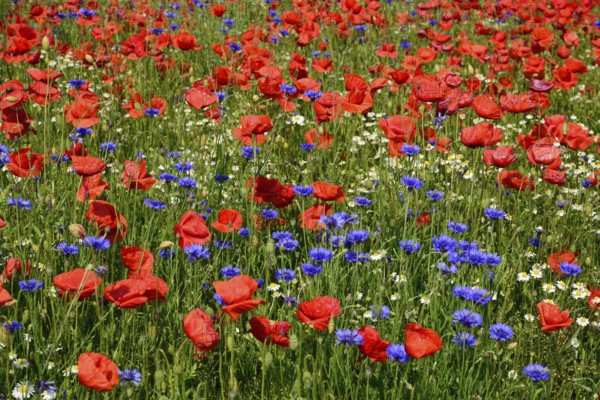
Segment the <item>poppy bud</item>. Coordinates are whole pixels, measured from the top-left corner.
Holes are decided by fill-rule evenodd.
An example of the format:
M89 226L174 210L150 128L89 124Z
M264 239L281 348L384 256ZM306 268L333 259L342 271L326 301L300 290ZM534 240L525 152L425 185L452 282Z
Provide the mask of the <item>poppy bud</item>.
M93 64L94 62L94 60L92 56L88 54L85 55L85 60L88 62Z
M154 374L154 380L157 385L162 383L165 379L165 373L161 370L157 370Z
M303 384L305 389L310 389L312 385L312 376L310 372L306 371L303 374Z
M269 240L268 240L265 246L265 252L268 254L266 255L274 256L275 252L275 244L273 240L271 239Z
M298 345L298 339L296 335L295 334L291 334L289 338L289 348L293 351L295 351L297 349Z
M263 367L264 365L265 369L270 367L269 366L272 364L273 358L273 356L271 352L267 352L264 357L263 362Z
M86 236L86 232L82 225L78 224L73 224L69 225L69 230L70 232L75 238L82 239Z
M233 336L229 335L228 334L226 341L227 346L228 350L232 351L234 348L234 340Z
M2 326L0 326L0 342L5 343L7 343L9 340L9 334L7 329Z
M13 96L7 96L6 98L7 102L17 102L19 99L17 97Z
M569 248L570 252L576 254L577 252L577 250L574 244L572 244Z
M160 249L162 249L170 247L174 245L174 243L170 241L163 241L159 246Z
M591 258L589 257L588 256L585 260L585 264L588 266L592 265L591 264Z
M22 315L22 322L23 324L27 324L30 320L30 314L29 310L25 309Z
M179 375L183 372L183 368L179 365L176 365L173 367L173 371L175 375Z
M45 51L46 50L50 47L50 41L48 37L49 36L44 36L42 40L42 47Z

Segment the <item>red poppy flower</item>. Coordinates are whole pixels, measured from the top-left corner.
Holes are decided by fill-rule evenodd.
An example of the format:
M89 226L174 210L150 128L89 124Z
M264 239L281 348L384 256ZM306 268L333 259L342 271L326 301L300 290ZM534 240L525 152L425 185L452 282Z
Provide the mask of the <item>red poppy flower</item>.
M363 344L358 346L360 352L368 357L373 362L384 362L388 359L387 349L391 342L381 339L376 329L368 325L365 325L359 329L358 333L363 337Z
M177 35L173 36L172 41L173 45L177 48L184 51L191 50L198 50L202 47L197 45L196 37L192 34L187 32L181 31Z
M44 156L38 153L34 153L31 148L23 148L15 152L9 153L9 163L6 164L7 169L14 175L22 178L32 176L34 177L39 175L43 167Z
M59 89L44 82L37 81L30 84L28 89L29 97L37 104L42 105L46 105L51 102L58 101L61 97L61 93Z
M4 220L0 218L0 229L5 227L7 225L5 221Z
M77 193L76 199L81 202L85 202L89 200L92 200L98 197L102 194L104 190L110 189L108 183L102 180L102 173L97 174L89 176L82 176L82 180L81 184Z
M327 204L314 204L314 205L305 210L299 217L301 222L301 227L312 230L319 228L323 228L326 226L320 222L321 216L328 215L332 212L332 208Z
M375 51L375 54L380 57L387 58L395 59L397 57L398 53L395 49L395 45L391 43L387 43L386 42L382 43L380 48Z
M542 329L542 332L547 332L556 331L563 328L569 327L573 323L573 319L569 318L570 310L565 310L561 312L558 306L554 305L545 302L541 302L536 305L540 315L540 321Z
M321 128L314 128L305 133L305 142L309 144L315 144L318 149L326 149L330 147L332 143L333 139L333 135L325 131Z
M15 80L10 80L0 85L0 109L2 110L10 108L14 109L22 107L28 99L28 95L22 82Z
M217 346L220 340L219 333L214 328L211 317L198 307L188 313L183 320L183 327L186 335L194 344L197 350L201 352L208 352Z
M212 225L213 228L221 232L226 233L232 232L238 230L242 227L242 215L237 210L231 209L224 209L219 212L218 216L218 220L213 222Z
M527 190L534 191L535 189L534 181L528 177L522 175L519 171L515 170L506 170L498 172L498 183L507 188L522 191Z
M543 180L552 184L559 185L557 186L562 186L566 184L566 182L565 171L562 171L550 168L547 168L544 173Z
M393 115L393 116L381 118L378 123L380 127L384 132L389 140L392 141L405 143L414 140L417 132L416 127L416 123L414 119L410 117L401 115Z
M315 111L317 123L319 124L323 122L334 121L342 117L342 97L339 93L331 92L326 92L313 103L313 110Z
M418 75L413 78L413 83L412 92L416 97L419 100L423 102L438 102L445 98L449 89L445 82L441 81L434 77L422 74L423 75Z
M206 87L202 85L202 82L196 82L193 87L188 90L185 95L186 102L191 106L197 109L204 109L218 102L218 96L214 94Z
M114 362L104 355L99 353L90 352L80 354L78 358L78 378L80 383L84 386L88 388L103 392L110 391L119 384L119 371L117 366Z
M4 269L1 275L1 277L9 281L12 281L13 276L16 272L16 274L22 274L26 276L30 275L32 271L32 263L28 260L23 263L20 258L8 258Z
M313 195L314 197L324 201L337 201L343 203L346 197L342 186L338 186L319 181L312 183L312 186L314 189Z
M578 124L573 123L569 122L567 125L568 129L564 142L568 147L574 150L586 150L594 141L594 137L589 136L589 131L583 128Z
M473 126L463 128L461 131L461 142L466 146L470 148L485 147L497 144L503 138L503 133L500 128L496 128L490 123L484 121Z
M28 68L27 72L35 81L39 81L43 82L48 83L59 78L63 76L62 73L51 68L45 70L41 70L37 68Z
M226 281L217 281L212 283L217 293L226 304L222 307L222 311L228 314L232 320L236 320L241 314L254 309L261 304L266 304L265 300L251 299L259 284L253 279L246 275L239 275Z
M554 78L554 86L558 89L564 90L568 90L572 88L577 84L579 77L574 73L565 65L553 70L552 74Z
M74 268L76 269L56 275L53 279L54 284L59 290L59 296L69 298L75 297L79 300L83 300L93 295L98 287L101 285L102 280L93 271L82 268Z
M423 327L417 323L411 323L405 327L405 348L407 353L413 358L418 359L432 354L442 349L442 339L434 330Z
M269 179L262 176L258 176L255 181L253 177L248 180L247 186L249 190L248 199L258 203L272 203L277 208L282 208L292 203L295 196L293 189L293 184L283 185L275 178Z
M37 132L31 128L32 119L23 108L13 109L15 108L9 108L0 110L0 119L2 119L0 130L6 134L6 140L15 140L24 136L30 132L36 134Z
M75 172L81 176L89 176L93 175L100 174L106 169L106 165L103 160L99 158L88 156L77 156L73 155L71 158Z
M266 138L265 134L273 129L273 126L270 118L266 115L249 115L241 117L241 128L235 128L233 131L233 135L245 145L253 145L254 140L259 145L265 142Z
M495 120L501 119L503 115L503 111L501 107L495 102L492 99L489 94L480 94L474 98L472 105L474 110L480 117L488 119Z
M318 331L324 331L328 326L331 318L342 315L340 310L341 306L337 299L327 296L320 296L311 300L302 302L298 305L297 314L298 319L305 324L311 326Z
M157 299L164 301L169 290L167 283L162 279L153 275L151 272L142 270L138 271L132 271L130 270L128 274L128 279L136 279L145 281L146 285L146 290L142 296L147 297L148 302L153 301Z
M560 274L564 274L560 269L560 264L564 262L570 263L574 263L576 259L578 254L575 254L566 249L565 251L555 252L547 256L547 262L548 264L554 272Z
M255 338L261 342L269 344L275 344L282 347L289 347L290 340L288 336L288 332L292 326L289 323L284 321L280 322L276 321L272 321L263 316L254 316L249 321L251 328L248 332L252 334Z
M484 150L483 156L483 160L485 164L494 166L499 168L503 168L507 167L519 158L514 153L515 148L511 146L506 147L504 146L500 146L494 149L488 149Z
M144 304L148 301L148 297L145 296L147 288L147 285L145 281L140 279L126 279L118 281L113 284L106 287L103 291L103 296L106 300L116 304L120 308L135 308Z
M123 182L128 190L136 189L137 190L148 190L156 183L156 179L146 171L146 161L142 159L141 163L126 160L124 170L121 176Z
M200 214L194 211L188 211L182 215L179 224L174 225L174 232L179 238L179 246L183 249L192 244L196 244L201 245L210 242L211 238L210 232L204 220Z
M100 109L100 103L98 98L94 93L89 92L78 96L75 102L67 104L65 108L65 122L73 124L75 128L88 128L100 122L100 119L96 117Z
M431 222L431 216L429 213L422 211L421 213L420 211L416 219L416 223L417 227L421 227L429 225Z
M89 209L85 216L88 222L96 224L100 230L100 234L104 236L113 244L121 241L127 234L127 222L123 215L120 214L112 204L101 200L94 200L89 203Z
M543 142L539 141L531 146L527 150L528 161L533 164L542 165L549 165L553 164L560 159L562 152L558 147L554 146L553 140L548 138L548 142Z
M3 286L3 281L0 280L0 306L7 306L13 303L14 300L10 294Z
M588 304L591 308L595 310L600 309L600 289L597 287L592 288L588 287L589 292L590 290L590 294L588 297ZM1 305L1 301L0 299L0 303Z
M513 113L523 113L532 111L536 109L537 105L533 99L531 93L525 93L523 94L505 94L500 97L500 104L503 109L508 112Z
M140 271L149 272L152 270L154 263L154 257L150 251L150 250L139 247L124 246L121 250L120 253L121 258L126 268L133 272Z

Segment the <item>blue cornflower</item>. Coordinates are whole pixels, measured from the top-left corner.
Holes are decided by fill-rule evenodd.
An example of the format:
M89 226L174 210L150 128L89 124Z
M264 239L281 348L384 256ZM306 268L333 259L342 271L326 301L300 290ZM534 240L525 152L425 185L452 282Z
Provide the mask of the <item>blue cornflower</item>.
M370 307L370 311L373 317L385 319L389 317L391 312L391 311L388 306L384 305L380 307L375 307L377 306L373 305Z
M399 246L408 254L414 253L419 251L421 247L420 243L416 241L412 240L404 240L399 242Z
M330 261L333 256L333 252L330 250L326 248L314 248L309 251L309 257L317 263L320 264Z
M162 173L158 175L158 178L166 182L172 182L179 179L177 176L170 173Z
M138 371L134 369L132 370L126 370L124 371L118 370L119 376L121 380L120 384L121 386L126 385L131 385L138 386L141 382L142 378L142 374Z
M424 183L416 177L405 176L400 179L403 184L410 190L419 189L423 187Z
M221 273L224 278L230 279L236 276L240 275L241 271L240 268L235 267L231 266L226 266L221 269Z
M111 244L109 240L107 238L103 237L86 236L83 240L83 244L88 247L90 247L95 251L101 251L110 248Z
M9 321L2 324L2 326L10 332L8 333L11 333L22 330L22 323L17 321Z
M95 274L101 277L105 275L109 271L108 267L102 265L98 265L94 270Z
M348 243L344 243L348 247L352 246L355 242L356 242L360 243L365 241L370 238L370 233L366 230L351 230L347 232L346 241Z
M56 246L57 250L61 251L64 255L77 255L79 252L79 247L76 245L71 245L66 242L62 241L64 242L61 242Z
M183 178L179 178L178 185L187 189L194 189L197 187L197 183L195 179L190 177L181 177Z
M484 305L488 303L491 299L491 297L488 290L481 288L473 288L466 286L455 286L452 291L452 292L455 297L459 297L465 300L473 302L479 304Z
M299 186L294 186L293 190L295 194L303 197L307 197L313 194L314 190L315 189L311 186L297 185Z
M19 281L19 286L22 291L30 292L34 292L44 287L44 283L43 282L36 279L32 279L28 281L27 280L23 280Z
M439 21L431 19L431 20L428 21L429 25L435 26L439 24Z
M431 190L426 192L426 197L430 199L430 200L437 201L441 200L444 196L443 192L435 190Z
M260 154L261 150L259 148L255 148L252 146L245 146L239 151L246 160L249 160L253 158L255 154Z
M560 265L560 271L564 273L566 275L570 275L574 276L580 274L581 272L581 267L578 265L574 263L562 262Z
M501 323L497 323L490 326L489 330L490 336L493 340L505 341L509 340L513 337L514 333L511 327L505 324Z
M533 382L541 380L545 381L549 379L551 374L548 368L540 364L529 364L523 369L523 373L529 377Z
M364 341L363 336L356 330L348 329L344 330L340 329L336 329L335 335L337 339L335 343L337 345L341 344L352 345L354 344L359 345L363 345Z
M433 251L440 252L444 253L455 250L457 246L457 241L449 236L447 235L441 235L438 237L434 236L431 240L433 245Z
M48 399L55 398L56 392L56 388L54 385L54 381L47 381L42 379L38 383L38 389L43 399Z
M447 227L449 230L457 234L461 234L467 231L469 227L465 224L460 223L451 221L452 222L448 222Z
M529 244L534 247L539 247L543 244L542 243L539 237L534 237L530 239L529 240Z
M213 295L213 299L221 306L226 306L228 305L217 292Z
M401 41L400 43L400 47L406 49L410 48L411 44L410 41Z
M301 149L306 151L310 151L314 150L316 146L315 144L303 143L301 144L300 145Z
M316 51L318 50L311 52L311 56L314 57L318 57L320 55L320 51Z
M278 280L283 280L284 282L288 282L292 281L295 277L295 273L293 270L287 269L280 269L276 270L275 275Z
M412 156L417 155L420 151L420 147L417 145L405 143L401 147L401 152L409 156Z
M297 92L297 88L295 86L287 84L281 84L280 87L281 91L289 95L291 94L295 94Z
M163 33L164 33L164 29L156 28L151 28L150 31L152 34L159 35Z
M456 310L453 315L453 323L461 323L465 327L472 327L479 326L483 323L483 319L481 315L477 313L467 309L463 309L459 310Z
M233 19L224 19L223 22L223 24L229 28L231 28L233 27L235 23Z
M313 90L308 90L303 93L303 94L308 97L313 101L319 99L321 96L322 98L322 92Z
M176 253L174 249L167 248L165 248L161 250L160 249L159 256L164 259L169 259L174 257Z
M201 245L196 244L192 244L184 248L184 252L188 255L187 261L191 263L196 261L201 258L207 259L210 258L210 252L209 248Z
M289 31L287 30L279 30L279 33L284 37L289 36Z
M194 164L193 162L189 162L185 161L187 162L179 162L174 165L174 167L178 172L185 173L190 171L194 169Z
M234 51L234 53L242 51L242 49L243 49L241 45L237 43L229 43L228 46L233 53Z
M84 137L89 135L93 132L92 128L86 128L80 127L75 129L76 134L81 137Z
M25 200L21 197L20 196L17 200L11 197L7 199L7 204L9 205L16 206L19 208L23 208L26 210L31 210L32 206L31 201L27 200Z
M249 229L244 227L241 227L238 232L241 237L248 237L250 233Z
M494 207L489 207L484 210L484 215L489 218L494 219L499 219L503 218L506 214L503 210L498 209Z
M309 276L314 276L320 274L323 270L322 266L309 263L303 263L301 267L303 273Z
M159 210L167 208L165 203L160 201L147 198L148 199L145 199L143 203L147 206L153 209L154 210Z
M69 83L70 86L75 88L78 89L86 83L86 81L81 79L73 79L75 80L70 80Z
M233 244L234 243L230 240L226 240L222 241L217 239L215 239L213 243L215 247L222 249L228 249L232 248Z
M463 349L470 348L474 347L476 344L476 340L475 336L471 334L466 332L461 332L463 333L457 333L457 334L453 336L452 342L456 344Z
M272 219L277 218L278 214L278 213L276 210L272 209L265 209L261 211L261 213L262 217L269 220Z
M356 31L363 32L367 31L368 27L366 25L362 24L358 25L357 24L354 28Z
M502 262L502 258L500 255L493 253L486 253L486 262L489 266L493 267L497 266Z
M297 248L299 243L297 240L291 239L283 239L285 240L280 240L276 245L276 246L285 250L286 251L292 251Z
M369 254L360 252L358 253L351 251L349 251L344 254L344 256L347 262L354 263L364 263L369 261L370 260L370 256Z
M371 205L373 201L366 197L362 197L362 196L360 197L356 197L354 200L354 202L358 205L362 207L367 207Z
M216 174L214 177L215 181L219 183L221 183L225 182L231 178L227 175L221 174Z
M178 13L173 11L169 11L164 13L165 17L167 17L169 19L174 19L178 17Z
M405 344L391 344L387 347L386 352L389 358L395 361L405 363L409 361L410 357L407 353L405 349Z
M117 144L113 143L115 142L104 142L100 144L100 149L108 152L112 152L117 149Z
M273 231L271 235L272 239L276 240L280 240L293 239L293 235L291 232L285 231Z
M450 266L443 262L437 262L436 266L440 272L447 274L455 274L458 272L458 268L455 264L451 264Z
M214 94L217 95L219 103L223 102L228 95L228 93L224 91L215 91Z

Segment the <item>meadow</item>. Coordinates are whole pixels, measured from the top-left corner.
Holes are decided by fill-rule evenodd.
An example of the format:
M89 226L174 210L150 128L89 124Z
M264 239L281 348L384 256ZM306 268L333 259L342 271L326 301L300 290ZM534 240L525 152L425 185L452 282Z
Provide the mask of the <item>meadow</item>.
M0 399L590 399L600 399L600 146L599 125L600 5L596 0L404 1L395 0L189 1L169 3L113 0L52 2L15 0L0 5Z

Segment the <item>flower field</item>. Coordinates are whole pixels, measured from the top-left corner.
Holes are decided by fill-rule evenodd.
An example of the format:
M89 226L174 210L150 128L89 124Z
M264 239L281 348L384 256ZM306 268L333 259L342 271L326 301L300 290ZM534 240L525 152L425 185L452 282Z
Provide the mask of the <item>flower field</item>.
M56 2L13 0L0 6L0 399L600 399L600 68L600 2L596 0L452 0L318 0L178 1L69 0Z

